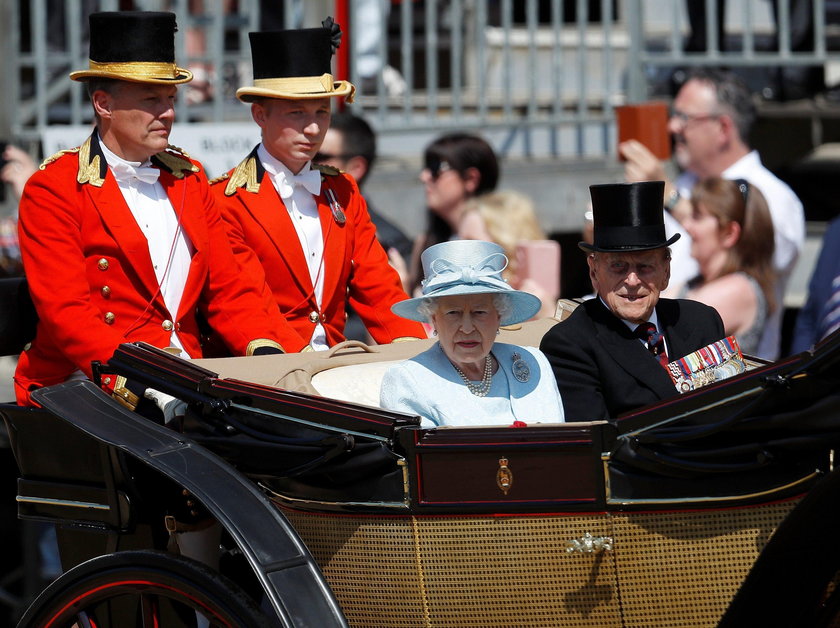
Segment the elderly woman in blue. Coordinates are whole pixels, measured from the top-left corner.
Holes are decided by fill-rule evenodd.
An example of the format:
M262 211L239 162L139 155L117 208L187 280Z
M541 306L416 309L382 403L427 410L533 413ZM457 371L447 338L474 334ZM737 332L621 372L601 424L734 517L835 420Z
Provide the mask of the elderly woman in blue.
M564 422L563 407L554 375L546 358L538 349L495 342L500 326L514 324L531 318L540 308L540 300L536 296L512 289L502 278L501 273L508 264L503 249L494 243L472 240L442 242L426 249L421 257L425 278L422 284L422 296L393 304L392 311L408 319L430 323L439 341L428 350L389 369L382 380L380 403L383 408L419 415L423 426L462 425L510 425L515 422Z

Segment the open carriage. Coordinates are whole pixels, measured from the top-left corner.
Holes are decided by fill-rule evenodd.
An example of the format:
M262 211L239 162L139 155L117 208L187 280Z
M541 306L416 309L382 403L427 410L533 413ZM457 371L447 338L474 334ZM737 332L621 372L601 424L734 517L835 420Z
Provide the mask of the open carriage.
M21 626L194 626L196 611L214 626L362 627L703 626L726 625L831 625L840 606L832 591L840 555L830 530L837 522L837 491L829 454L840 433L840 336L833 336L812 352L755 368L739 376L612 421L537 424L520 427L420 428L418 418L376 408L378 382L389 361L403 359L426 348L431 340L372 348L351 343L329 353L185 361L143 344L122 346L101 372L121 374L190 403L182 429L161 426L119 405L91 382L67 383L36 392L43 409L0 406L20 470L18 515L56 524L65 573L40 594L21 621ZM204 509L223 526L221 563L218 571L167 552L166 518L172 494ZM503 329L501 341L533 346L554 320Z

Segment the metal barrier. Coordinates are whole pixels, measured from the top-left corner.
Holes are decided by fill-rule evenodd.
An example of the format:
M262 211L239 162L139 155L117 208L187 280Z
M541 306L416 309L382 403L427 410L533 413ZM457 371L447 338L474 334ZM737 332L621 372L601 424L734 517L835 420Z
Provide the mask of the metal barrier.
M203 12L190 12L190 0L134 0L135 8L174 10L177 14L176 59L207 75L213 94L186 85L177 106L179 121L234 122L249 120L248 109L235 100L235 88L250 80L250 54L246 33L263 28L315 26L317 17L332 13L349 21L346 67L359 92L353 110L366 115L381 135L462 129L539 132L546 136L546 155L603 158L614 156L614 105L668 95L651 91L652 79L671 68L724 64L732 67L833 65L840 57L830 46L831 32L826 18L840 3L821 0L790 0L778 2L778 18L773 18L768 0L734 0L726 2L725 31L718 30L718 0L706 0L704 51L684 51L684 42L691 33L686 6L702 3L663 0L340 0L334 2L205 0ZM114 10L126 4L117 0L21 0L2 3L2 48L7 67L0 96L0 136L23 142L37 142L46 126L61 124L87 124L91 115L82 86L67 79L68 71L87 66L86 15L90 10ZM805 4L814 33L805 50L790 30ZM260 12L263 6L282 13L281 17ZM536 149L526 140L522 152L532 154ZM738 40L734 48L720 35ZM503 155L511 146L500 146Z

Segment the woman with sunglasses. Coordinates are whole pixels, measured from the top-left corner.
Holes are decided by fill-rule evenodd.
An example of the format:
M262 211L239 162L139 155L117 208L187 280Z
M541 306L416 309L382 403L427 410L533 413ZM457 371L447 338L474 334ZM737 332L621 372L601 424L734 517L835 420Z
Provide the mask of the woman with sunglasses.
M454 236L466 209L465 205L469 199L493 191L496 187L499 176L499 164L493 148L479 136L463 133L450 133L437 138L424 151L424 166L419 179L424 183L427 209L427 228L415 241L410 267L410 294L417 289L423 276L420 261L420 253L432 245L449 240Z
M679 296L697 300L715 308L722 318L727 335L735 335L744 354L757 355L759 341L769 315L776 308L773 286L776 279L772 264L774 235L772 222L765 198L758 189L742 179L730 180L714 177L697 182L691 193L691 213L684 225L692 239L691 254L698 262L700 274L686 284L679 292Z

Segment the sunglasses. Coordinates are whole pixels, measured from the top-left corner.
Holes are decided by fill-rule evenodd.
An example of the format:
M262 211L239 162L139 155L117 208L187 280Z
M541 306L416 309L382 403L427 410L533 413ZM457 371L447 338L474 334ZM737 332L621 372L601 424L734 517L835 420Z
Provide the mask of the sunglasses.
M750 186L746 179L738 178L733 180L742 194L745 205L748 202Z
M435 160L425 163L425 169L429 171L432 179L436 180L444 173L453 169L451 165L448 162L440 160Z
M312 161L316 163L320 163L325 162L331 160L345 160L349 159L354 155L340 154L333 154L321 152L320 151L315 154Z

